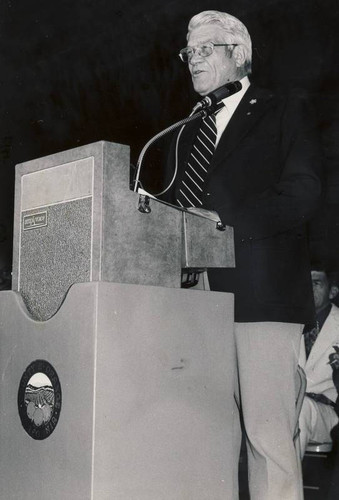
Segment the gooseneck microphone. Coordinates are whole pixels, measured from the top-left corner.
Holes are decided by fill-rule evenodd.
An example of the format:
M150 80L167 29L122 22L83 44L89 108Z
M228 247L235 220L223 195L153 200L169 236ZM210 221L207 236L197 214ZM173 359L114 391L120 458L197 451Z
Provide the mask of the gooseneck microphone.
M205 117L210 114L214 113L216 111L221 100L241 90L242 85L239 81L235 81L226 84L211 92L195 105L192 111L188 117L175 123L157 134L146 143L139 156L136 168L136 174L133 183L133 191L136 192L138 191L140 181L139 181L142 163L145 154L148 148L157 140L166 134L172 132L177 128L182 127L177 136L176 145L176 161L175 172L169 185L162 191L154 195L155 197L164 194L172 185L176 176L177 170L177 154L178 142L184 127L188 123L194 120Z
M213 91L208 94L200 101L195 105L192 112L195 113L203 109L208 110L209 113L213 113L217 109L217 105L221 100L226 98L236 93L241 90L242 86L241 81L235 81L227 84Z

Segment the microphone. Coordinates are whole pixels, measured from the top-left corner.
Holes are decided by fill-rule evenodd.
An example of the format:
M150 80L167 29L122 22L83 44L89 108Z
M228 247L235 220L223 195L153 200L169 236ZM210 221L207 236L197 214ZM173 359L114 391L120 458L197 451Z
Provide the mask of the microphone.
M239 81L235 81L227 84L213 91L207 95L193 107L192 113L195 113L203 109L208 110L209 113L213 113L216 109L218 104L221 100L234 94L241 90L242 85Z
M139 189L139 181L142 163L145 154L148 148L158 139L179 127L182 127L177 138L177 143L185 125L190 122L200 117L204 117L215 112L221 100L237 92L242 89L242 84L238 81L234 81L222 86L205 96L202 100L197 103L188 117L175 123L157 134L149 140L143 148L138 158L133 190L136 193ZM177 166L175 172L175 173L169 186L161 192L154 195L155 197L164 194L171 186L175 178L177 170ZM147 212L146 203L141 210Z

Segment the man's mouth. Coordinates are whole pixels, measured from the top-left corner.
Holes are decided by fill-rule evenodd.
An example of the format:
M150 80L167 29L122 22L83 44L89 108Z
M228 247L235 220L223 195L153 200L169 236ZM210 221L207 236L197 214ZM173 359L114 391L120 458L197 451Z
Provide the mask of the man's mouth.
M203 70L198 69L194 69L192 72L192 76L195 77L204 72Z

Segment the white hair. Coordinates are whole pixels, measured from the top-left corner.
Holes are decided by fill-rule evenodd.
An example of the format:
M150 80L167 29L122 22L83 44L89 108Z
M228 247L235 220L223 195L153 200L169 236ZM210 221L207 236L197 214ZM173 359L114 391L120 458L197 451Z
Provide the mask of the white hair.
M250 36L246 27L242 22L233 16L227 13L211 10L207 11L204 11L192 17L188 25L188 31L187 38L188 38L192 30L202 25L209 24L215 24L221 27L225 32L225 42L229 43L240 44L242 45L245 53L245 58L244 69L246 74L251 73L252 48L252 44Z

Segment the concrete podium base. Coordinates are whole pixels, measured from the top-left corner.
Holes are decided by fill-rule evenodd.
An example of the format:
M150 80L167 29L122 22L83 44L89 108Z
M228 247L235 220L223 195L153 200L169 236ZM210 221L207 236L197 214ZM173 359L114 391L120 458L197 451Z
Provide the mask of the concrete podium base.
M233 459L231 454L234 349L233 342L233 296L229 294L99 282L73 285L57 315L44 322L34 321L28 316L20 295L14 292L2 292L0 296L0 359L1 377L0 400L0 499L9 500L225 500L232 498L232 481ZM39 399L36 377L31 370L38 364L54 388L54 407L46 404L46 384L42 386L45 399ZM24 427L22 412L29 425ZM60 388L60 402L57 395Z

